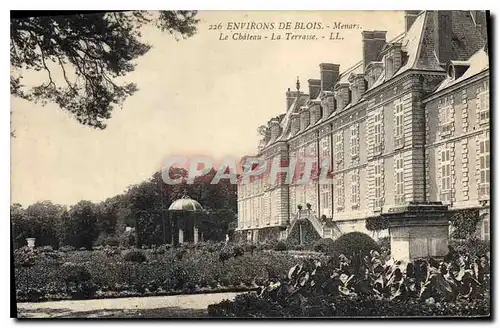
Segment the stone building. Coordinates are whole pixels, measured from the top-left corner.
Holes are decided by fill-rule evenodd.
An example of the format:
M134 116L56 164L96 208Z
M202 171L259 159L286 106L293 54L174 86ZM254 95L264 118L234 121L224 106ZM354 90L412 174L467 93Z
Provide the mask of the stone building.
M335 238L342 233L359 231L371 234L375 238L389 235L387 230L375 235L365 229L366 218L398 214L398 219L391 218L391 237L393 244L403 248L403 257L440 253L447 247L442 235L448 234L448 221L443 218L443 212L465 208L480 208L484 219L481 228L482 238L489 238L489 113L489 76L486 17L485 11L405 11L405 32L392 40L386 40L386 31L362 31L362 58L355 66L344 70L334 63L320 63L320 79L308 79L308 93L302 92L299 86L293 91L286 91L286 110L284 114L270 120L266 126L257 156L268 161L287 162L294 158L313 157L321 164L326 157L329 161L333 184L320 184L316 181L308 184L286 183L282 174L274 185L267 180L267 174L238 186L238 231L248 240L258 241L270 238L298 238L302 240L324 237ZM429 211L429 219L420 219L422 211Z

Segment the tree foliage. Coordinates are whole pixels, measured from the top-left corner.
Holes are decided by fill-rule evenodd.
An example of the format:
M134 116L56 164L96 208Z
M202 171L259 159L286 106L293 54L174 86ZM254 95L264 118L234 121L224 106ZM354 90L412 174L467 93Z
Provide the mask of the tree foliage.
M98 214L96 205L89 201L80 201L80 202L72 206L68 214L64 219L64 230L65 244L79 248L83 247L87 249L92 249L93 244L99 233L97 224Z
M71 207L69 211L63 206L54 204L48 201L36 203L25 209L19 204L11 204L11 219L13 226L14 246L17 248L26 245L26 238L35 237L37 246L49 245L55 247L70 245L76 248L90 248L94 245L107 244L111 241L129 239L130 235L125 233L125 226L136 226L135 237L138 244L161 245L164 241L163 221L170 215L168 208L172 202L186 195L200 202L206 212L197 216L200 231L207 240L224 240L236 220L237 204L236 185L224 180L216 184L210 184L217 171L213 169L204 176L195 179L194 184L186 184L187 172L184 168L173 168L171 174L172 179L179 177L184 178L184 183L171 185L165 183L160 172L156 172L150 179L129 187L125 192L98 203L82 201Z
M187 172L184 168L174 168L170 174L171 179L184 178L184 183L169 185L164 182L160 172L155 173L149 180L129 188L126 194L129 202L131 214L135 219L138 245L147 244L162 244L164 236L162 222L169 217L168 208L172 202L182 197L187 196L200 202L206 212L196 218L200 221L200 229L206 239L223 240L229 229L229 225L236 219L237 205L236 201L237 197L236 185L223 180L216 184L210 184L217 171L213 169L205 175L195 179L193 184L186 184Z
M49 245L53 247L58 247L58 237L61 219L66 211L63 206L54 204L49 201L33 203L24 210L20 204L15 204L11 205L11 215L14 243L14 247L20 247L26 245L26 238L36 238L36 246L42 246Z
M131 82L119 83L119 79L135 69L134 60L148 52L151 46L141 40L141 27L146 24L153 25L177 38L192 36L196 31L197 20L195 11L163 11L157 12L132 11L54 16L42 16L11 20L10 54L11 58L11 94L31 101L53 102L63 109L68 111L82 124L101 129L106 127L104 121L110 118L113 108L122 105L123 101L137 90L137 86ZM47 73L44 82L32 87L22 85L23 75L26 71L41 71Z

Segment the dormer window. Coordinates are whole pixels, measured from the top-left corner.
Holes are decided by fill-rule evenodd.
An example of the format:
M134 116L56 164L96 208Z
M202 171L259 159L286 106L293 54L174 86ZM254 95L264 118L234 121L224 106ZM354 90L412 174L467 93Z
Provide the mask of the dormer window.
M352 104L356 104L360 99L362 95L366 90L366 82L365 78L363 74L352 74L349 78L349 80L351 88L350 100Z
M388 43L384 49L381 54L384 62L385 74L385 81L393 77L395 73L399 70L402 65L402 56L401 43Z
M337 104L337 109L340 110L344 109L349 103L350 99L350 95L349 84L347 83L340 83L335 86L335 97Z
M385 60L385 73L386 79L390 79L393 76L394 72L394 67L393 58L389 56L387 56Z
M370 62L366 68L366 74L368 82L368 89L372 88L375 83L381 74L383 70L384 65L383 62Z
M470 63L465 61L450 61L447 66L447 72L448 78L452 79L453 80L460 78L468 69L470 67Z

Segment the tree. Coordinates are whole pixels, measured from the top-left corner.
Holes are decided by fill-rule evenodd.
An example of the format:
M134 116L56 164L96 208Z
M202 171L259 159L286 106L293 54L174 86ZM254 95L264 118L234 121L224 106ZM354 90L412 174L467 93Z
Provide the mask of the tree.
M191 37L196 31L197 20L195 11L166 11L154 12L132 11L122 12L33 17L22 19L11 19L11 44L10 48L11 64L11 94L32 101L53 102L73 115L82 124L101 129L106 127L105 120L110 118L113 108L122 104L125 99L138 89L134 83L120 83L116 80L135 69L134 60L148 52L150 46L141 41L141 27L146 24L154 25L177 38ZM42 71L46 73L45 83L32 87L22 85L23 71ZM56 78L57 72L61 79Z
M17 248L22 247L26 243L25 239L28 238L29 230L29 224L25 218L25 210L20 204L16 203L11 205L10 209L10 213L12 225L12 232L14 247Z
M64 243L78 248L84 247L87 249L92 249L93 243L99 235L97 221L98 213L95 204L89 201L80 201L80 202L72 206L70 210L64 218L63 221L63 225Z
M13 225L13 229L14 243L15 247L20 247L26 244L26 238L36 238L36 246L42 246L49 245L55 248L59 246L59 235L58 230L64 213L66 209L60 205L54 204L49 201L44 201L35 203L24 209L18 204L11 205L11 218Z

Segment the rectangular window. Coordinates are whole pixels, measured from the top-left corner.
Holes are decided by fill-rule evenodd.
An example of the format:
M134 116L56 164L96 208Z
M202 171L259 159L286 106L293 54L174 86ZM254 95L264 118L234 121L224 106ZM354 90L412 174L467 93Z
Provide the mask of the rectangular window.
M488 241L490 240L490 225L489 214L487 217L482 220L482 239Z
M382 115L381 111L377 111L374 115L373 118L374 140L374 154L380 154L382 151L382 146L383 144L382 140L383 134Z
M359 195L360 191L359 182L359 170L354 170L351 174L351 200L352 208L354 209L359 208Z
M398 205L404 204L405 200L404 185L404 169L403 165L404 161L402 156L398 156L396 157L395 158L395 204Z
M353 160L358 158L359 156L359 126L356 124L351 127L350 146L351 144L351 157Z
M396 101L395 104L395 148L398 149L403 147L404 145L404 122L403 107L403 103L400 101Z
M488 123L490 114L489 107L489 92L490 91L486 90L478 94L478 98L477 101L479 102L478 106L479 124L481 124Z
M340 174L336 176L335 181L336 185L335 186L335 193L337 202L336 207L337 211L339 211L343 210L344 206L344 183L343 178L344 180L343 174Z
M323 158L329 158L330 156L330 137L328 136L326 136L322 138L320 142L320 157Z
M277 190L272 190L271 193L271 205L272 203L271 210L271 215L270 220L272 221L267 223L268 225L272 222L278 222L279 218L279 209L274 206L277 204L278 199L277 194Z
M479 142L479 164L480 162L479 171L480 178L479 183L479 199L489 199L490 191L490 147L489 134L487 131L485 138Z
M374 210L378 210L380 211L383 205L383 188L382 190L383 177L382 170L383 170L382 166L383 164L379 162L375 164L374 169Z
M439 115L439 124L440 134L443 139L451 135L453 131L454 121L454 110L451 97L447 97L440 100Z
M342 169L343 167L343 133L342 131L335 133L335 157L336 169Z
M332 186L329 184L321 184L320 186L321 194L320 203L321 201L322 214L328 215L326 213L330 214L332 212L328 211L331 209L332 205L332 195L331 190Z
M440 157L441 162L440 169L441 178L440 185L440 198L442 202L447 202L447 203L451 201L451 178L452 180L451 173L451 158L450 154L451 150L449 147L444 147L441 151Z

